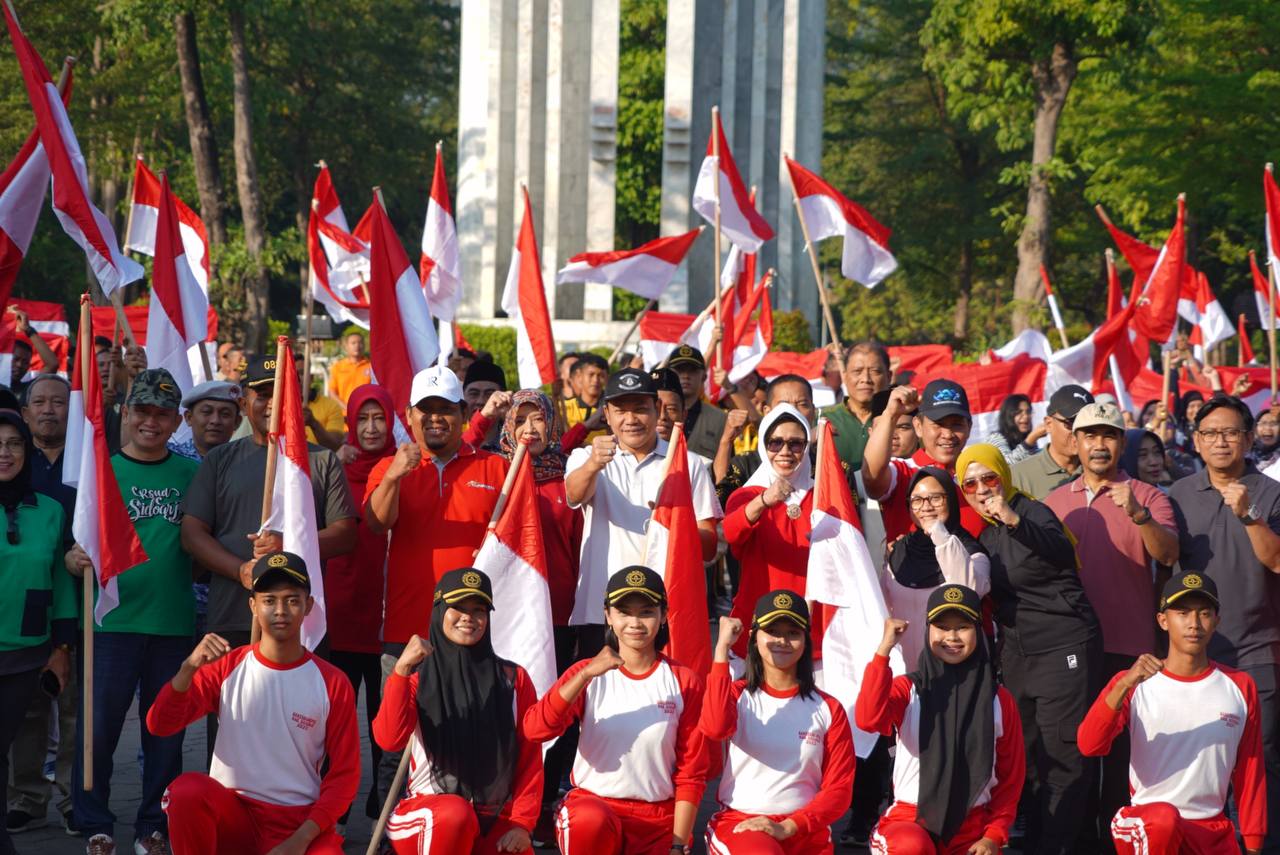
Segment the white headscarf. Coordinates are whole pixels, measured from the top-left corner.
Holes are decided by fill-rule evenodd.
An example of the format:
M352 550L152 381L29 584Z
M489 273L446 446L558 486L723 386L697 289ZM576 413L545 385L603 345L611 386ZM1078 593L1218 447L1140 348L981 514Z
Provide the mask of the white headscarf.
M757 451L762 463L743 485L768 489L776 479L784 477L774 469L766 450L767 439L776 423L785 416L789 416L801 425L808 443L813 443L812 430L806 418L791 404L783 403L775 406L763 417L758 433L759 437ZM784 479L794 488L786 501L786 505L799 507L805 496L813 486L812 470L808 447L806 449L795 471Z

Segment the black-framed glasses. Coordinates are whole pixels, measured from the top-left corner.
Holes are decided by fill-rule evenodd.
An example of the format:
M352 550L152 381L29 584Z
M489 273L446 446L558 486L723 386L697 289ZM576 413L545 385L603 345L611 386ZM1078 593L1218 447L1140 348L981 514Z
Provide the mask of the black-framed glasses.
M1219 439L1225 440L1227 444L1236 444L1248 432L1242 429L1229 429L1220 429L1198 430L1196 431L1203 441L1211 445L1216 445Z
M769 453L775 454L780 452L785 446L788 451L795 455L803 453L808 444L807 440L799 439L790 439L786 440L779 438L771 438L766 443L766 448Z
M926 505L939 510L947 504L947 495L944 493L931 493L911 496L909 500L909 505L912 510L922 510Z

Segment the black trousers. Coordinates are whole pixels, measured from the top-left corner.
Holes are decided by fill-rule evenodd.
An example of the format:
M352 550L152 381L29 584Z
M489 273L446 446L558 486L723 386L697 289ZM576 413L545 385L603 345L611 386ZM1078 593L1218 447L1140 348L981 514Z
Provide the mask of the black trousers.
M26 712L39 688L39 683L43 667L17 673L0 676L0 784L4 789L4 802L0 804L0 816L7 820L9 765L9 750L25 718ZM0 823L0 855L16 855L16 851L4 823Z
M575 724L553 743L544 756L544 786L542 800L544 812L558 799L560 784L571 768L576 752L578 738L578 728ZM576 627L557 626L553 628L557 676L561 675L577 660L593 654L578 653Z
M1069 855L1077 851L1077 843L1086 825L1097 779L1098 761L1082 756L1077 747L1077 728L1103 685L1103 658L1100 639L1042 654L1025 654L1018 650L1016 638L1007 638L1000 656L1004 682L1018 704L1027 755L1027 769L1023 801L1027 808L1027 836L1023 851L1040 855Z
M370 742L371 769L378 770L382 752L373 737L372 724L380 706L382 679L379 653L361 653L333 650L330 654L330 662L341 670L348 678L352 685L358 707L359 694L362 683L364 687L367 717L366 724ZM371 788L366 800L365 811L367 817L376 819L381 808L376 785ZM339 820L345 825L350 809Z
M1110 855L1115 852L1114 842L1111 836L1110 823L1119 809L1130 804L1129 780L1130 738L1129 729L1125 728L1113 742L1109 753L1100 759L1100 779L1096 794L1097 801L1096 818L1097 851L1103 855ZM1102 682L1103 686L1116 674L1129 669L1137 657L1120 654L1103 653Z

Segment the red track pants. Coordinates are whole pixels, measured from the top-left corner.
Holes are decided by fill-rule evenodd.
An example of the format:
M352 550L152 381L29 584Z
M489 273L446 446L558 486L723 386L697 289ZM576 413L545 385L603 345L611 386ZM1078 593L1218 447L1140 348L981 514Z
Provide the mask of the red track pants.
M562 855L668 855L673 838L674 800L657 803L600 797L576 787L566 795L557 811L556 822L557 841Z
M709 819L705 836L709 855L829 855L834 851L829 828L824 828L805 834L797 834L785 840L778 840L763 832L753 831L738 833L733 830L738 824L754 815L731 810L720 810ZM786 815L769 816L774 822L782 822Z
M1240 851L1235 835L1235 827L1224 815L1203 820L1186 819L1180 816L1176 808L1166 802L1121 807L1112 821L1111 831L1118 855L1237 855Z
M389 818L387 826L387 837L397 855L496 855L498 841L515 826L509 819L499 817L488 833L482 836L476 815L471 804L458 795L413 795L401 801Z
M916 805L894 802L871 833L869 849L873 855L966 855L970 847L983 837L983 833L989 822L989 811L985 805L977 806L970 810L963 822L950 839L940 844L936 844L927 830L916 822Z

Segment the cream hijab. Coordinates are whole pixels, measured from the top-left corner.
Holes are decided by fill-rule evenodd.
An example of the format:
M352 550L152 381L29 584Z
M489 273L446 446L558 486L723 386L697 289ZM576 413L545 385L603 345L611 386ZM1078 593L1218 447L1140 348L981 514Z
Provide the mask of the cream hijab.
M792 419L804 429L806 442L813 444L812 429L803 415L791 404L782 403L772 408L763 418L758 432L759 440L757 450L761 463L744 485L767 489L776 479L784 477L774 469L766 450L766 444L776 424L785 417ZM798 508L806 495L813 488L812 465L807 447L795 471L784 478L794 489L785 502L789 506Z

